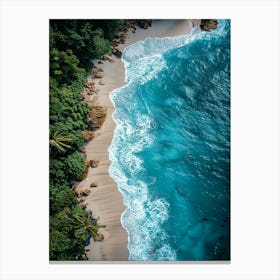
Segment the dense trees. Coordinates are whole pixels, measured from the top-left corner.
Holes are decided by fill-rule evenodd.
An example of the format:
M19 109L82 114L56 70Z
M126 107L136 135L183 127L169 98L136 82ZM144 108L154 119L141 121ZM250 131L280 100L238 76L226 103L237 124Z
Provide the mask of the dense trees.
M73 260L84 253L85 242L90 236L97 239L103 238L98 232L99 226L95 217L94 219L88 212L77 205L72 187L72 182L80 179L86 168L85 160L78 151L84 144L82 131L89 128L86 123L90 110L86 103L80 100L80 94L87 79L92 59L99 58L111 49L111 42L115 33L122 27L123 21L119 20L51 20L49 33L50 45L50 77L49 122L50 138L49 143L50 157L49 168L50 182L49 186L50 200L50 242L49 247L51 260Z

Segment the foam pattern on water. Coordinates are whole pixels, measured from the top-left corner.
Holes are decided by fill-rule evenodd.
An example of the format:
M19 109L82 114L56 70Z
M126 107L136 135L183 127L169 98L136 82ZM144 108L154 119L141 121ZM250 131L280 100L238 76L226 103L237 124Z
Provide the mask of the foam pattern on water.
M128 234L129 260L228 260L230 253L229 243L230 237L230 84L230 20L219 20L218 29L210 32L195 32L191 35L171 38L150 38L126 48L123 54L126 71L126 85L111 92L111 99L115 107L113 118L117 124L109 152L111 162L110 173L123 197L126 210L122 216L122 223Z

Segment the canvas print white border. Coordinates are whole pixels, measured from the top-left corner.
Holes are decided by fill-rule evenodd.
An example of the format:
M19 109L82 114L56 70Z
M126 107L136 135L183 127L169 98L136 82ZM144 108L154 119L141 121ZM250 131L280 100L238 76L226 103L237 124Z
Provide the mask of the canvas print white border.
M279 220L279 59L279 1L273 1L140 1L129 2L125 1L18 1L1 1L1 260L0 279L143 279L254 279L279 279ZM232 87L231 92L232 132L231 212L232 238L232 255L230 264L138 265L50 265L48 261L48 76L48 18L127 18L142 18L231 18L232 52Z

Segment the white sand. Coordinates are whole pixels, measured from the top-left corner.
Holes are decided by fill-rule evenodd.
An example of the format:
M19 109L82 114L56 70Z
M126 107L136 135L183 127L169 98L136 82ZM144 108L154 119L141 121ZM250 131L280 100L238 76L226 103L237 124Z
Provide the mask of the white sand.
M103 80L106 85L98 85L98 79L96 83L99 90L97 104L107 108L107 117L101 129L94 133L98 136L90 142L86 147L87 160L101 160L97 168L90 168L87 179L81 182L82 188L88 188L92 182L97 183L98 188L91 188L91 193L86 200L88 204L87 208L93 211L96 217L100 217L99 223L107 226L102 231L105 237L103 242L94 242L91 238L91 243L86 249L90 250L87 254L90 261L127 261L129 253L127 247L127 232L123 229L120 219L121 215L125 209L121 195L118 191L115 183L109 175L108 170L110 163L108 155L108 149L111 143L115 124L112 118L112 113L114 109L109 97L109 93L114 89L124 85L124 66L122 60L112 56L115 62L111 63L107 61L97 65L104 69L104 76ZM192 20L154 20L151 28L145 29L137 29L136 33L128 32L128 37L125 44L120 44L118 48L122 51L125 47L148 37L165 37L181 35L190 33L192 28Z

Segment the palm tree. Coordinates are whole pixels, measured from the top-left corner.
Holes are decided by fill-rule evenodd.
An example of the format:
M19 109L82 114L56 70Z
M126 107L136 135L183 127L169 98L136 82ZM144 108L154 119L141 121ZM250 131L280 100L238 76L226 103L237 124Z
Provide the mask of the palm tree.
M53 132L51 130L50 135L50 143L51 147L55 147L58 152L65 152L65 148L71 148L71 146L65 143L67 143L67 142L71 143L73 140L73 138L72 137L68 135L68 136L62 133L58 130L57 130Z
M98 234L98 229L106 227L103 225L97 225L97 220L90 216L87 212L83 211L82 212L80 207L76 206L73 210L72 221L72 223L74 226L75 231L74 232L75 237L84 241L87 239L88 234L93 238L96 240L101 240L103 239L103 235L99 233Z

